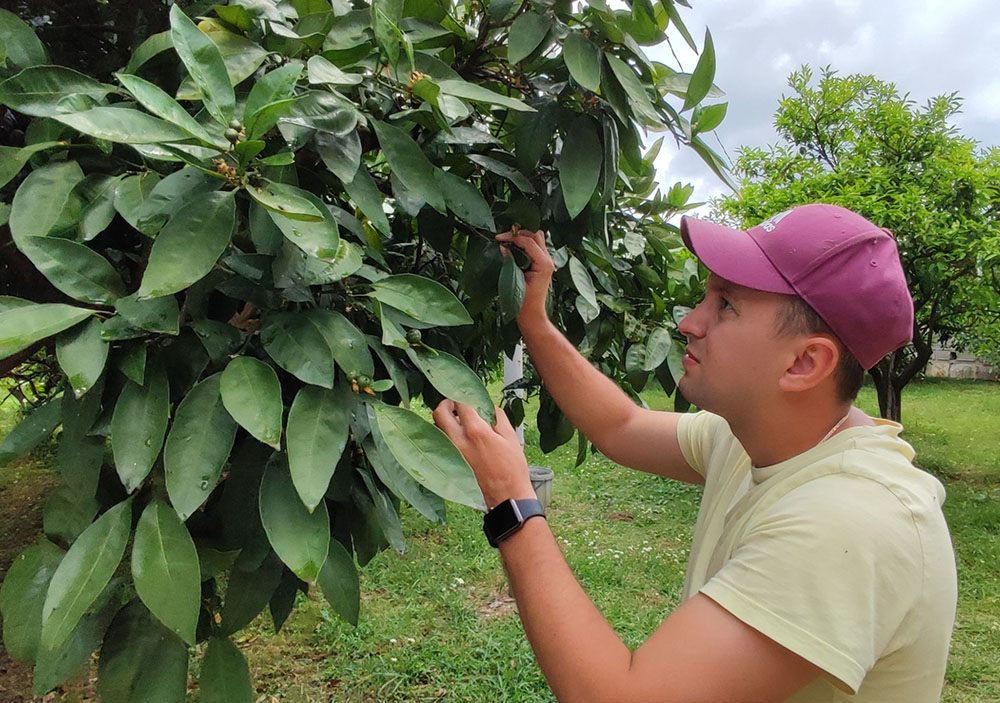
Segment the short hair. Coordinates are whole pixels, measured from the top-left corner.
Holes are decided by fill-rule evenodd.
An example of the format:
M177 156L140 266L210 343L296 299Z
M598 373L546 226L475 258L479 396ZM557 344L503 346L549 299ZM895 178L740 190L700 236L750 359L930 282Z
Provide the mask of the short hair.
M833 378L841 401L847 403L853 403L864 381L865 370L850 351L845 346L829 326L807 302L797 295L786 295L777 312L777 334L782 335L824 335L830 337L837 346L839 354L838 364L833 373Z

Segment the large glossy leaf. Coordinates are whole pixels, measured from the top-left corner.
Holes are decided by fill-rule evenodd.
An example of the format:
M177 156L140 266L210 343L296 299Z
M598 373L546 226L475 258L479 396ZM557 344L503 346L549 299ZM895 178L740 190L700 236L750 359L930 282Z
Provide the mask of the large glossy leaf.
M105 85L79 72L60 66L36 66L28 68L0 83L0 103L27 115L38 117L46 117L75 112L88 108L115 90L113 86Z
M190 20L177 5L173 5L170 14L171 36L174 47L193 80L200 90L206 109L221 124L226 125L232 117L235 106L235 96L223 57L215 43Z
M134 75L126 73L117 73L116 76L122 84L145 108L158 117L168 121L184 131L206 143L211 144L223 150L227 149L229 145L221 136L213 136L199 123L175 100L168 94L156 85Z
M172 335L177 335L179 331L179 324L180 312L177 300L174 296L164 296L157 298L138 300L134 294L115 300L115 306L118 313L134 326L145 330Z
M277 375L271 366L257 359L247 356L238 356L230 361L221 376L220 389L223 403L232 418L260 441L275 448L279 448L281 435L283 410L280 385Z
M46 539L41 539L20 553L12 562L0 588L0 612L3 618L3 643L9 655L20 662L34 662L38 651L43 605L51 579L63 557L63 551Z
M54 118L80 132L97 138L119 143L142 144L169 142L181 142L191 140L192 136L187 132L171 123L133 109L114 107L94 107L89 110L68 114L54 115Z
M361 143L357 131L352 130L345 135L338 135L325 132L317 132L314 138L316 149L327 169L345 184L352 182L359 168L362 149Z
M91 391L79 398L71 393L64 393L62 400L62 431L59 438L58 465L64 481L81 497L93 497L95 493L106 444L105 437L92 431L100 413L104 380L107 376L101 376Z
M580 294L588 302L594 307L598 306L594 285L589 272L584 264L574 256L569 257L569 269L574 286Z
M362 478L366 491L365 493L356 485L352 497L357 502L362 501L371 503L371 513L375 518L382 532L385 539L391 547L401 554L405 551L405 541L399 516L388 494L379 489L366 469L359 468L356 473ZM369 511L366 505L365 510Z
M267 73L255 83L248 96L244 107L245 123L248 139L256 139L262 134L252 128L251 119L263 108L268 105L292 97L295 85L302 72L302 65L297 62L291 62Z
M472 320L465 308L455 295L441 284L427 278L412 274L401 274L387 277L373 283L371 297L404 313L421 322L439 326L451 326L471 324Z
M175 214L159 233L151 249L149 261L136 297L142 298L158 297L183 290L203 277L210 271L229 244L236 218L234 191L220 191L198 194L190 199L186 208Z
M137 71L151 59L162 52L172 49L173 45L169 30L151 35L140 43L133 53L123 71L125 73L133 74Z
M382 482L399 498L408 502L425 517L435 522L444 523L446 516L446 509L443 499L416 482L396 461L382 438L372 407L368 405L372 438L365 441L364 448L366 458Z
M565 145L559 157L559 178L567 210L571 217L576 217L587 205L596 187L600 177L603 158L601 146L594 121L588 117L578 117L572 124L566 137Z
M351 556L338 540L330 540L328 556L321 569L317 580L324 595L332 608L346 621L357 627L360 607L360 589L357 569Z
M14 195L9 222L11 233L16 243L33 236L46 236L56 227L59 217L73 190L85 177L75 160L51 163L34 170L27 176Z
M615 55L606 52L605 56L614 76L628 97L629 105L643 124L659 129L663 127L662 121L653 108L649 97L643 84L630 66Z
M458 218L471 225L485 230L491 233L495 231L495 224L488 204L479 189L468 181L452 173L435 168L434 174L448 207Z
M20 67L25 68L48 62L46 50L32 28L14 13L4 9L0 9L0 44L4 50L7 60Z
M152 171L147 171L140 174L123 178L116 187L114 198L114 208L130 224L139 231L150 234L157 230L144 231L144 226L140 219L146 212L147 202L160 179L159 175Z
M148 504L138 522L132 552L132 571L136 592L150 611L159 621L189 644L193 645L201 602L201 582L198 555L188 530L169 506L160 500L154 500Z
M79 397L88 391L97 381L105 367L109 351L109 344L100 338L101 322L92 318L61 334L57 339L56 353L59 364L68 379L75 394Z
M155 620L140 600L134 600L116 615L104 638L98 669L97 692L102 703L183 703L186 698L188 653L183 641Z
M219 391L221 374L213 374L193 387L178 406L164 448L164 464L167 489L171 504L184 521L203 504L215 486L234 441L237 425L225 409Z
M269 207L271 218L287 239L311 256L326 260L333 260L338 253L340 238L337 224L332 214L319 198L311 193L288 186L282 186L286 193L290 190L297 191L303 206L309 206L309 210L318 214L319 220L308 220L298 215L292 216L287 213L279 213ZM259 200L262 205L267 205Z
M374 228L383 234L388 236L391 234L388 220L382 206L383 198L368 170L362 164L357 170L352 181L344 183L344 187L350 198L369 220Z
M69 328L93 314L92 310L61 304L39 304L13 308L0 313L0 359L6 358L38 341Z
M504 260L501 266L498 282L498 288L501 316L506 323L515 319L519 313L526 291L524 272L518 267L513 255L509 255Z
M68 544L72 544L93 521L99 507L98 501L94 497L78 495L69 485L61 485L48 494L43 507L43 530L47 536Z
M330 539L330 521L325 502L321 501L312 513L306 508L293 485L286 461L283 455L275 453L269 461L261 483L259 505L261 520L270 543L281 560L300 578L306 581L315 581L328 554Z
M61 414L62 400L58 397L47 402L34 410L6 435L0 445L0 466L6 465L13 460L28 453L40 443L50 436L61 421Z
M673 344L673 341L669 330L663 327L656 327L649 334L645 347L647 351L643 370L650 371L654 370L666 360Z
M675 383L684 375L685 371L682 361L685 351L682 345L674 343L669 349L667 357L667 363L669 371Z
M253 690L247 661L238 648L227 638L211 637L208 642L202 664L200 680L200 700L204 703L251 703L253 699Z
M161 364L154 360L145 376L145 384L141 386L131 381L126 383L117 400L111 422L111 441L116 470L126 490L130 493L136 489L147 476L162 448L167 427L169 407L169 387L166 373Z
M512 64L520 62L534 51L548 32L551 25L551 17L533 12L526 12L518 17L511 25L508 42L507 57Z
M115 215L114 198L117 187L124 176L106 176L98 174L92 174L79 184L76 190L78 195L87 203L80 215L79 221L77 225L79 236L83 241L90 241L105 230L113 220Z
M361 74L344 72L329 60L320 55L314 55L308 60L307 65L308 80L310 84L320 84L349 86L361 83L365 79Z
M446 203L443 195L439 190L434 174L434 168L418 144L401 128L379 121L372 120L372 124L392 172L406 188L414 193L440 213L446 210Z
M497 93L480 85L459 79L438 80L436 84L442 93L471 101L500 106L523 112L535 112L535 109L518 99Z
M85 530L70 548L54 573L46 597L42 612L41 644L49 649L56 649L65 641L83 615L98 597L112 576L122 558L131 528L131 499L114 506Z
M261 341L268 354L278 365L304 382L327 388L333 388L334 378L334 364L328 344L307 314L294 312L277 312L265 317L261 329Z
M497 424L494 404L480 378L460 359L441 351L407 348L407 354L411 360L438 392L445 397L474 408L479 415L491 425Z
M570 32L565 39L563 45L563 54L566 65L572 77L583 87L591 91L598 91L600 86L601 68L601 56L600 49L589 39L579 32Z
M35 153L56 147L65 146L66 142L47 141L26 146L21 148L4 146L0 147L0 187L4 186L17 175Z
M224 602L221 614L220 635L230 635L248 625L268 603L281 580L283 568L281 562L269 551L258 566L250 571L240 570L239 561L230 573ZM264 546L269 549L265 539Z
M114 300L125 293L125 287L117 272L103 256L86 246L70 240L56 237L22 237L16 241L18 248L54 286L71 297L84 302L96 304L113 304Z
M335 310L316 309L306 313L324 338L337 365L352 379L362 375L372 376L374 372L374 364L364 334L352 323Z
M712 83L714 79L716 64L714 46L710 32L706 27L704 46L695 69L692 73L684 103L683 110L686 110L696 105L707 96L712 87Z
M316 207L312 199L308 198L308 192L287 184L266 181L258 187L247 187L247 193L261 205L275 215L282 216L284 220L291 219L306 222L322 222L324 206Z
M348 439L353 402L353 397L342 390L333 391L304 384L297 394L288 416L286 440L290 473L293 484L300 498L311 513L322 500Z
M403 408L376 403L375 410L379 431L394 459L419 483L443 498L479 509L485 509L481 492L471 468L458 450L445 434L416 414Z

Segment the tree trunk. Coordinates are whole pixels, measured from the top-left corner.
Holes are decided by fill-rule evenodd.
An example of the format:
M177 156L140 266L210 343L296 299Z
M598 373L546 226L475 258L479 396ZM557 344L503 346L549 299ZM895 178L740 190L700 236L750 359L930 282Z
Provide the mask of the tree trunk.
M896 374L899 351L886 356L873 368L869 372L875 384L879 406L879 411L882 418L900 422L901 413L901 394L902 386L897 381Z

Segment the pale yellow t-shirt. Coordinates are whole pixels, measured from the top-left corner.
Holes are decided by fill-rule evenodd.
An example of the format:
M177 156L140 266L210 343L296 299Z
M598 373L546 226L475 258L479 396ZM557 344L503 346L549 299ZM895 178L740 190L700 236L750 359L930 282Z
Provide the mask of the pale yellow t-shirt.
M901 424L877 419L877 426L850 427L802 454L770 467L755 468L723 418L705 411L683 416L678 427L680 447L689 464L705 478L705 489L695 529L683 598L702 592L745 623L820 667L827 674L788 700L797 703L932 703L940 699L957 598L957 581L953 547L941 507L946 493L938 479L912 466L913 448L899 437Z

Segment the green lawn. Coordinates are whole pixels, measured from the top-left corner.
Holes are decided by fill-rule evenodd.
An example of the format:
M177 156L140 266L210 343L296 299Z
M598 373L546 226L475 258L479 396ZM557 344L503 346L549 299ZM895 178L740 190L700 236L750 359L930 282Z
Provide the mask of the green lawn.
M362 617L358 629L345 624L328 611L321 599L303 596L280 634L272 635L269 616L261 616L239 641L249 660L259 694L283 701L554 701L534 662L509 596L497 553L484 543L478 514L455 507L446 526L431 525L412 510L403 510L408 546L406 553L382 552L362 571ZM581 583L629 646L638 646L676 606L701 489L620 468L595 455L574 469L575 442L545 457L537 449L537 434L528 431L528 461L552 467L556 472L550 516L552 528ZM960 603L944 699L949 703L1000 701L1000 536L1000 422L1000 386L988 383L927 381L908 387L902 400L906 437L918 451L918 463L943 479L950 494L944 508L953 531L960 573ZM25 471L0 470L0 502L13 481L27 481ZM875 413L874 391L864 388L859 403L867 412ZM666 407L662 394L646 394L650 407Z

